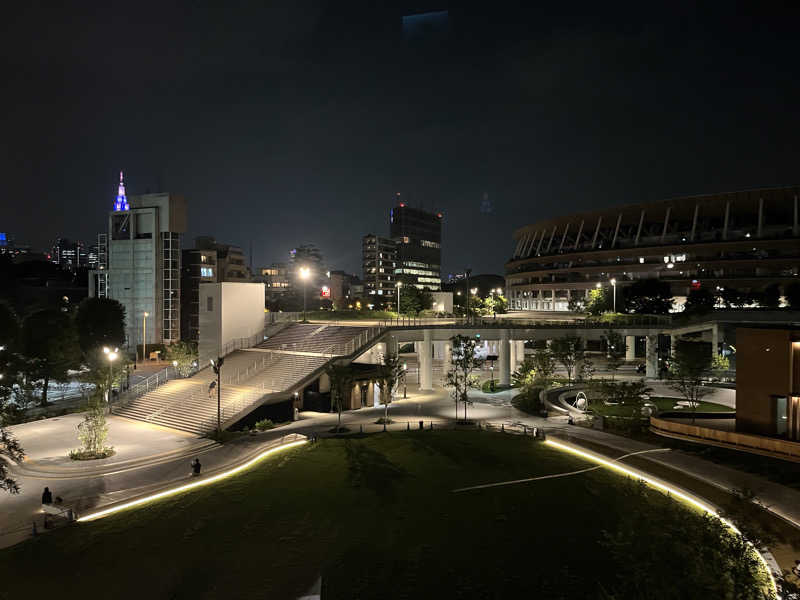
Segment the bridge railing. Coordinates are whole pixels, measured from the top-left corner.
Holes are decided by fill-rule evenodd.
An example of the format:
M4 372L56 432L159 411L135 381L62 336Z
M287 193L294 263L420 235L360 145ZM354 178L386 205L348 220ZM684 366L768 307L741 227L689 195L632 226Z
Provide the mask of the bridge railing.
M493 317L420 318L412 317L401 317L379 321L380 325L385 328L434 327L496 328L504 329L511 328L524 328L528 329L543 328L591 329L608 329L637 327L650 328L668 327L671 323L671 317L666 315L618 315L611 318L594 318L578 317L571 319L529 319L511 318L498 315Z

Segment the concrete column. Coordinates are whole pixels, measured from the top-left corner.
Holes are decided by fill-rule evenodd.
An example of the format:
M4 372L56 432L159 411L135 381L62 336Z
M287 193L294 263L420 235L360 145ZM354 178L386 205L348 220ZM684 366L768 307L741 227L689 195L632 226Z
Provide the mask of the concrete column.
M636 337L630 335L625 337L626 349L626 353L625 358L627 361L631 361L635 360L635 347Z
M525 359L525 345L524 347L525 342L522 340L517 340L513 343L516 345L516 356L517 364L513 365L514 371Z
M658 348L657 350L658 339L658 335L648 335L646 338L646 377L651 378L656 378L658 375Z
M716 324L714 324L711 331L712 335L712 343L711 350L712 358L716 357L718 353L719 343L719 326Z
M516 369L517 360L516 351L516 344L512 339L509 344L509 352L510 372L513 373Z
M556 293L555 289L551 289L551 310L554 311L556 310L556 305L555 307L556 301Z
M676 351L676 345L678 340L678 336L676 335L671 335L670 338L670 359L674 359Z
M426 328L423 333L423 340L420 345L419 362L419 381L421 390L433 390L433 382L432 341L432 330Z
M433 342L434 354L434 358L438 360L444 360L445 358L444 350L445 346L445 342L441 341Z
M506 328L500 331L501 334L499 348L499 381L500 385L510 385L510 356L509 332Z

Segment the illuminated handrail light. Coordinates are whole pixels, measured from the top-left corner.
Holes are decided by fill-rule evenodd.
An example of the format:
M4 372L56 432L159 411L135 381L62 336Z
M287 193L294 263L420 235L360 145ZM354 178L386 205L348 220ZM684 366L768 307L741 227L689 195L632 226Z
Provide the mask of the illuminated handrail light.
M741 535L741 531L730 521L720 516L714 509L703 502L678 488L672 487L637 470L631 469L611 460L605 459L595 454L577 448L573 446L557 442L548 438L544 443L550 446L576 455L588 460L601 464L611 469L636 479L640 480L653 487L672 496L679 498L694 507L718 519L726 526L737 535ZM777 597L777 585L770 568L766 560L754 545L748 542L759 559L768 575L771 586Z
M96 520L132 507L138 506L156 500L168 497L189 490L214 483L229 477L249 468L271 454L307 443L308 439L301 439L268 449L243 464L208 478L181 485L177 487L159 492L101 510L78 518L77 522L86 522Z

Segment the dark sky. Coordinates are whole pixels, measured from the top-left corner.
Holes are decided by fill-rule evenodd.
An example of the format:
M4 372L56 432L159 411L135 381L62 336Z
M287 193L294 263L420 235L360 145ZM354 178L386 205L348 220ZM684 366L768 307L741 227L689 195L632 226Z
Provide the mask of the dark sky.
M269 3L75 3L18 2L4 12L0 32L0 228L35 246L47 246L57 235L93 240L113 203L118 170L125 169L130 194L166 190L186 195L190 209L186 246L196 234L209 234L247 249L252 239L255 266L285 259L292 246L311 242L320 246L331 267L360 272L360 236L367 232L388 233L387 212L396 191L409 202L444 211L443 265L445 273L469 266L476 272L500 272L510 252L512 229L529 222L577 210L684 195L798 183L800 106L798 16L777 4L665 4L569 3L477 4L472 8L450 6L448 32L404 37L400 21L406 7L380 2L292 2ZM486 193L493 212L480 210Z

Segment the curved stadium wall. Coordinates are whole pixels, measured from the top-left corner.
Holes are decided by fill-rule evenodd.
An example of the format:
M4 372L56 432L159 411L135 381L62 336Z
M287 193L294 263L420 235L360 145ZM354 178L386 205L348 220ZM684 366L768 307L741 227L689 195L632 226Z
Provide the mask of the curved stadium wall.
M606 287L613 277L620 288L640 278L657 278L668 282L679 305L692 287L731 287L741 291L759 291L773 281L782 286L797 280L800 263L799 186L687 197L580 213L538 222L518 229L513 233L514 253L506 265L506 285L510 308L518 310L566 310L571 297L586 297L598 283Z

